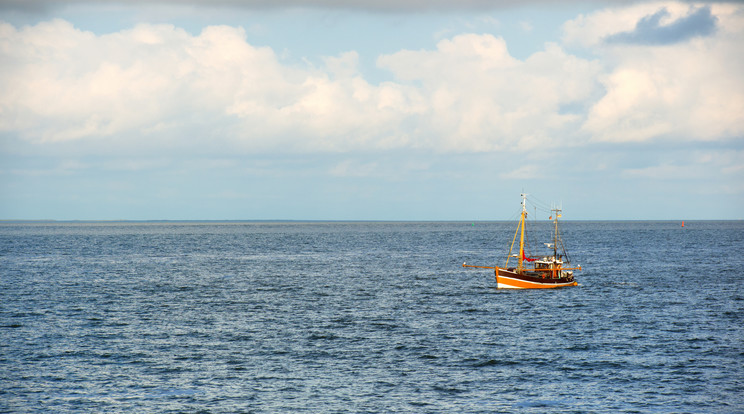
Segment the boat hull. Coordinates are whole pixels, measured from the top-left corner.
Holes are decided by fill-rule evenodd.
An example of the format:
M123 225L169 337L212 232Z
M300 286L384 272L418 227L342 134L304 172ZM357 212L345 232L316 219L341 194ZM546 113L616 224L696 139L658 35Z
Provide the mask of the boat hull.
M572 275L567 277L555 278L545 278L538 276L534 276L522 274L505 269L497 268L495 272L497 284L497 288L502 289L535 289L556 288L572 286L579 284L574 280Z

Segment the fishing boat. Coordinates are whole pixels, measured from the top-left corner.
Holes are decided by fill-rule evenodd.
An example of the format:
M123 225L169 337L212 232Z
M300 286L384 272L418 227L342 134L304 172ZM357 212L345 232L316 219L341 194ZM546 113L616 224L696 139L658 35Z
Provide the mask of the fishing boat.
M559 232L558 221L563 212L558 208L552 208L550 218L553 222L554 227L552 243L543 243L552 250L552 254L534 257L528 256L525 251L525 229L527 218L526 194L522 194L522 209L518 225L504 267L494 266L476 266L463 263L462 267L471 268L477 268L494 269L498 289L508 289L560 288L579 284L574 280L573 270L582 270L580 266L570 268L570 262ZM519 253L513 253L517 237L519 235ZM509 262L511 258L516 258L516 266L510 266Z

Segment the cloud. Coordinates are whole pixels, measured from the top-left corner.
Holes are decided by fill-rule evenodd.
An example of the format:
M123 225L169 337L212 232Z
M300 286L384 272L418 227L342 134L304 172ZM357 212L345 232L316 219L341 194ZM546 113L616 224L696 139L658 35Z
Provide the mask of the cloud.
M548 44L545 49L522 61L511 56L503 39L488 35L464 34L438 42L436 50L405 51L379 57L378 65L391 71L400 82L419 85L418 90L427 104L425 121L419 124L422 137L439 137L438 142L431 142L428 146L435 146L448 151L492 151L508 149L531 149L539 146L548 147L557 144L552 139L573 128L579 121L574 114L561 113L559 108L570 103L582 101L591 96L597 86L593 80L599 71L597 62L587 61L565 53L558 45Z
M366 10L382 12L412 12L446 10L490 10L502 8L521 7L531 4L536 5L565 4L565 1L549 0L531 0L526 2L517 0L462 0L458 1L442 0L369 0L354 1L344 0L159 0L154 2L147 0L103 0L95 3L103 4L149 5L154 4L177 6L232 7L250 9L310 8L357 10ZM59 6L77 3L84 4L93 2L89 0L4 0L0 5L0 9L5 8L38 11L48 10ZM624 0L614 0L620 3Z
M515 180L538 179L544 179L549 178L548 173L544 167L544 165L529 164L518 167L513 170L503 172L499 174L499 178L506 180Z
M461 152L546 151L561 147L577 147L589 141L618 142L642 142L659 139L698 141L726 140L744 134L744 77L744 51L739 47L744 36L744 19L735 6L711 5L710 14L719 22L717 31L704 38L693 38L665 46L605 44L607 34L623 32L661 8L656 4L604 10L566 23L566 45L573 48L581 38L592 60L569 53L564 45L552 43L523 60L511 55L505 39L489 34L464 33L440 40L433 48L399 51L377 57L376 66L389 74L388 79L373 84L360 71L360 51L349 50L321 58L319 64L287 62L271 48L250 45L242 27L208 26L196 35L172 25L141 24L129 29L102 35L84 31L61 19L19 28L0 22L0 133L6 142L10 137L47 149L58 143L73 143L100 151L216 151L217 147L239 153L289 153L412 150L444 153ZM690 8L676 3L664 3L663 8L678 21Z
M701 177L700 176L700 172L688 165L675 165L665 164L663 165L654 166L632 169L626 169L621 172L622 176L631 178L657 180L689 180Z
M663 1L661 2L639 2L619 7L613 6L598 10L586 15L581 15L563 24L563 42L567 45L576 45L584 47L596 47L628 44L633 45L646 45L671 44L692 39L701 35L713 35L717 29L732 30L732 24L737 25L739 6L735 4L717 3L702 5L673 1Z
M324 67L285 65L272 49L249 44L241 27L209 26L196 36L171 25L140 25L128 30L100 36L77 29L62 19L18 29L8 24L0 25L3 75L0 79L0 130L34 142L103 141L148 145L182 146L229 145L245 151L345 151L408 148L442 151L489 151L506 148L523 149L552 145L550 139L580 122L574 114L560 113L559 107L588 98L596 87L597 63L570 56L554 43L522 62L509 54L504 40L490 35L465 34L440 41L435 50L403 51L379 57L378 66L391 71L396 80L371 84L359 74L357 51L324 58Z
M349 160L345 160L335 165L329 172L330 176L343 177L371 177L378 173L379 167L376 162L362 163Z
M170 25L138 25L132 29L101 36L79 30L62 19L19 29L7 24L0 25L3 75L0 79L0 131L15 132L22 138L38 142L56 142L82 140L99 140L172 141L170 145L188 145L190 140L208 142L215 139L253 149L265 148L342 150L359 140L374 148L369 140L383 136L380 145L390 136L379 132L399 123L394 120L406 111L406 96L397 85L372 86L356 74L356 54L352 52L326 60L328 67L298 69L281 63L271 48L250 46L242 29L224 26L209 26L196 37Z
M640 142L657 139L672 139L678 141L709 141L731 139L744 134L744 124L740 115L744 109L744 78L739 74L744 72L744 52L739 45L744 37L744 18L738 7L731 5L714 5L710 7L711 19L718 22L717 30L706 37L692 37L660 47L656 44L605 42L610 34L629 32L623 28L651 15L648 11L664 9L677 23L689 14L685 4L665 3L604 10L587 16L580 16L564 25L566 43L585 47L602 57L605 67L599 79L605 90L604 95L592 105L582 129L596 141L625 142Z
M653 45L666 45L681 42L697 36L707 36L714 32L716 28L717 18L711 14L711 6L705 6L692 11L688 16L676 20L668 24L662 25L661 20L670 16L666 8L662 8L654 14L645 16L636 24L635 30L613 34L605 38L606 43L623 43Z
M266 83L272 82L273 69L279 69L272 51L265 48L255 48L245 43L242 30L224 27L208 27L196 38L170 25L139 25L132 29L102 36L78 30L64 20L54 20L18 30L7 24L0 25L0 38L3 44L3 73L0 84L3 95L0 99L0 130L20 130L23 137L43 141L62 141L93 137L99 139L125 132L159 132L207 120L223 111L221 107L231 100L237 82L250 82L252 74L241 71L240 63L263 73L259 78Z
M621 167L620 175L625 178L629 178L641 180L650 180L654 182L663 181L674 181L691 183L696 180L706 182L732 183L741 181L744 168L739 161L744 151L732 148L724 150L707 148L704 150L670 151L674 155L663 156L661 161L656 164L642 166L633 168Z

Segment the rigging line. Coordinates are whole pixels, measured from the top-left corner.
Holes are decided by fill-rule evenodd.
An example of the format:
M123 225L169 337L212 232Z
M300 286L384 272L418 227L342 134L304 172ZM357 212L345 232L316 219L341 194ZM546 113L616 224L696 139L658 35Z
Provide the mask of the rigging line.
M549 206L550 204L533 195L530 195L530 200L532 200L538 203L538 204L542 204L544 206Z
M490 239L487 240L483 242L483 246L487 246L486 249L489 250L493 249L493 247L488 247L489 246L493 246L492 242L498 237L500 236L500 232L492 232L491 235ZM520 208L518 211L513 214L512 215L509 219L505 220L496 220L498 221L502 221L513 222L518 215L522 213Z
M548 205L544 204L541 201L540 203L532 202L531 204L541 210L548 211L552 210L551 209Z
M518 218L521 214L521 208L518 209L520 210L515 211L506 221L512 222Z
M536 206L533 204L532 206L534 209L546 214L550 213L551 210L540 206Z
M532 242L536 240L541 240L534 235L542 233L542 226L537 224L539 224L536 215L530 219L528 215L529 227L526 228L525 235L525 251L528 252L527 256L531 257L535 257L537 247Z
M508 220L511 221L515 220L515 219L521 215L521 208L517 209L515 209L513 214L512 214Z
M535 200L539 203L545 206L551 205L550 204L539 198L533 195L532 194L531 199Z
M536 197L530 197L533 202L533 204L537 204L538 208L545 212L549 212L553 209L551 205Z
M484 242L484 245L489 246L491 246L493 241L499 236L499 233L497 232L491 232L491 236L490 239Z
M538 206L537 205L536 210L539 210L541 213L548 214L552 211L552 209L548 209L543 207Z
M508 220L508 222L512 223L516 220L517 216L521 216L521 208L519 208ZM506 263L508 264L509 258L511 254L511 251L513 247L513 243L512 241L512 245L509 246L507 253L507 259ZM496 233L495 232L491 240L492 241L497 237Z

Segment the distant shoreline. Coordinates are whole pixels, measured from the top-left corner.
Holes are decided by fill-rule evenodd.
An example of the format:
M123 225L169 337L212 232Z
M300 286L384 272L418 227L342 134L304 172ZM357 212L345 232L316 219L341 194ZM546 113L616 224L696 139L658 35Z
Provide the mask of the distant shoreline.
M234 220L202 220L198 219L178 220L163 219L159 220L134 220L126 219L104 220L78 220L34 219L0 219L0 225L13 224L270 224L274 223L279 224L346 223L474 223L498 223L515 221L506 219L480 220L401 220L353 219L349 220L321 219L256 219ZM744 221L744 219L567 219L560 222L674 222L685 223L706 222L733 222ZM543 219L536 222L548 222L551 220Z

